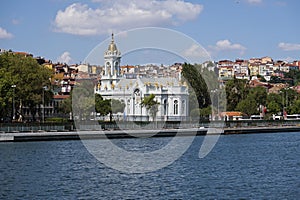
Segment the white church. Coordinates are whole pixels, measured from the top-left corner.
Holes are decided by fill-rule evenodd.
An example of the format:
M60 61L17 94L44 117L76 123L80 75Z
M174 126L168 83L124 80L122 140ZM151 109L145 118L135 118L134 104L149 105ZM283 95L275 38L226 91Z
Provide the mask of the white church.
M120 115L124 121L146 121L153 120L145 107L140 106L143 98L151 94L155 94L155 100L159 103L158 110L155 121L182 121L187 120L189 113L189 94L187 85L177 78L166 77L160 78L150 78L140 77L137 75L126 76L121 73L120 69L121 53L117 48L112 33L112 39L107 51L104 54L104 69L99 83L95 88L95 93L101 94L104 99L115 99L119 100L125 104L124 113L120 113Z

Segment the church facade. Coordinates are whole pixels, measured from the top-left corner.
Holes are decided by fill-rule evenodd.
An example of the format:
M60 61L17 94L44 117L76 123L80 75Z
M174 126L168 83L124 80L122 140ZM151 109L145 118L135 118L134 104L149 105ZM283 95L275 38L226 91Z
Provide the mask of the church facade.
M162 121L182 121L187 120L189 113L189 98L188 87L179 78L167 77L160 78L144 77L134 74L130 74L130 76L126 76L126 74L121 73L120 67L121 59L121 53L117 48L112 33L112 39L107 50L104 54L104 69L101 76L101 79L95 89L95 93L101 94L104 99L115 99L119 100L125 104L124 113L119 113L121 120L128 121L147 121L151 120ZM143 98L151 94L155 94L155 99L158 103L158 111L156 114L156 119L152 119L147 109L141 105Z

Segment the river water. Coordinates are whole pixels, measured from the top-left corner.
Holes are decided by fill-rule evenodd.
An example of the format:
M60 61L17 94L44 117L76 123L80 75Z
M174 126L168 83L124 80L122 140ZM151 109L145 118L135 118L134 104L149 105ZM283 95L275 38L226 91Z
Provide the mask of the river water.
M86 149L81 141L55 141L12 143L0 143L0 199L298 199L300 195L300 133L276 133L221 136L215 147L205 158L199 159L198 155L204 136L197 136L192 145L183 156L172 164L160 170L143 174L127 174L107 167L95 159ZM167 143L171 138L149 138L147 139L115 139L114 143L124 147L128 145L153 147L157 144Z

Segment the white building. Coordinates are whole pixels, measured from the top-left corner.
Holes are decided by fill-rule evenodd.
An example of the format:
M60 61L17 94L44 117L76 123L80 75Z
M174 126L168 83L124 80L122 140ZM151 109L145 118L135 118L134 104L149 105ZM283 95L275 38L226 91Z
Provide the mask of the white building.
M156 118L157 121L178 121L187 120L189 113L188 106L189 98L188 89L185 83L176 78L162 77L164 78L142 78L135 74L129 74L131 76L121 75L120 69L121 53L117 48L112 34L112 39L107 51L104 54L104 69L99 83L95 89L95 93L101 94L106 99L117 99L126 104L126 106L123 113L119 113L123 120L132 121L147 121L152 119L145 107L140 106L143 98L151 94L155 94L155 100L159 102L158 110Z

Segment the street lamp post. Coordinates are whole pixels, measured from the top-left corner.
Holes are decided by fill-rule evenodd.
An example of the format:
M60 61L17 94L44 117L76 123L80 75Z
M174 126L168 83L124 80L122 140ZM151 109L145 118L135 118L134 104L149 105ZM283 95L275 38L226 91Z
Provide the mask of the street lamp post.
M15 91L16 85L12 85L11 87L13 88L13 102L12 100L13 106L12 104L13 108L13 113L12 120L15 120Z
M47 88L47 86L44 86L43 89L43 103L42 101L43 107L42 121L44 124L45 118L45 91Z
M216 89L217 97L217 107L218 121L219 119L220 114L219 101L219 91L220 90Z

